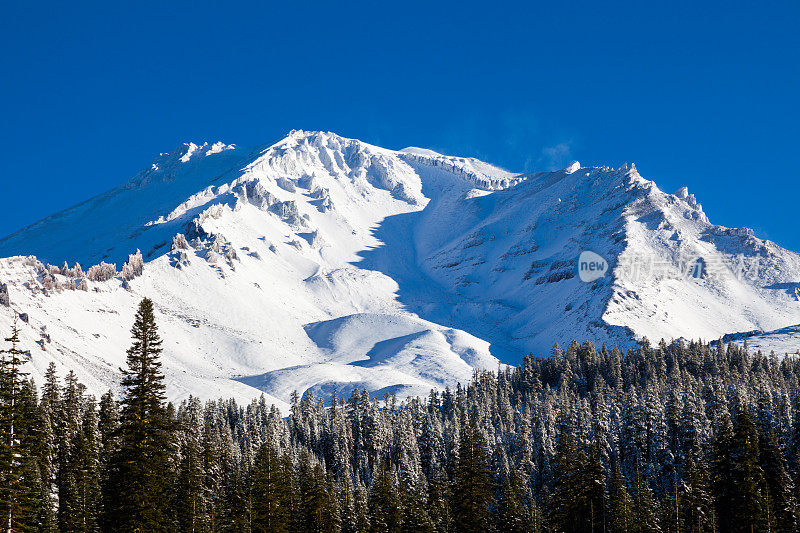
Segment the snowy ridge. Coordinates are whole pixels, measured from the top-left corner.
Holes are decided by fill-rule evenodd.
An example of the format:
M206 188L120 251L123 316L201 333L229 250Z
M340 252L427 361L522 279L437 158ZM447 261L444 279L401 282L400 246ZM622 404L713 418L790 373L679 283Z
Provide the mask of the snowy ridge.
M446 156L422 149L389 150L324 132L294 131L276 144L249 149L223 144L187 144L156 158L150 166L120 187L47 218L0 241L0 297L0 328L9 328L14 311L25 315L22 336L33 355L32 374L38 378L51 360L74 370L95 393L117 383L135 306L144 295L154 299L165 343L164 366L171 398L234 396L246 400L265 392L269 401L285 406L292 391L312 388L325 396L335 384L343 392L359 386L377 393L418 394L468 380L474 368L497 368L499 361L516 363L525 353L547 354L553 344L586 339L625 347L646 336L652 340L677 337L713 339L737 331L770 331L800 323L800 257L744 230L711 225L697 200L685 190L666 195L629 165L619 168L571 166L556 172L516 175L474 159ZM608 261L608 274L587 284L580 280L577 258L588 249ZM686 276L687 261L703 261L698 276ZM632 274L631 264L652 263Z
M617 262L625 263L635 257L660 259L661 264L652 266L648 275L630 276L617 273L615 292L603 317L609 324L626 324L639 334L655 339L679 335L713 340L725 332L752 330L768 331L800 322L800 297L777 287L800 278L800 255L781 248L770 241L758 239L748 228L728 228L709 223L699 203L683 189L674 195L662 193L651 181L644 188L644 195L628 206L625 211L627 247ZM680 270L693 258L701 258L704 272L698 277L688 276Z
M397 152L399 156L406 161L444 168L448 171L464 178L476 188L492 191L507 188L516 184L525 179L524 177L507 171L473 158L463 158L443 155L430 150L410 147Z
M757 330L749 332L730 334L723 337L723 342L733 342L737 344L742 345L746 342L750 352L760 351L765 354L775 353L777 355L791 354L792 355L800 355L800 325L794 325L772 331L763 332Z

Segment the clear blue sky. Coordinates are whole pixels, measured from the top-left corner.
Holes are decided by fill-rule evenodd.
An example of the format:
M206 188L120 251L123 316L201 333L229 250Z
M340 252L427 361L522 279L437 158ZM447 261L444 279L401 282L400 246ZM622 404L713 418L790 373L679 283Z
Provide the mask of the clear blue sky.
M259 2L125 2L5 2L0 9L0 198L0 234L4 235L125 181L158 154L186 141L221 140L242 145L268 144L292 129L324 129L391 148L419 145L452 154L476 156L515 171L545 169L577 159L586 164L636 163L641 173L669 192L687 184L716 224L754 227L759 235L800 252L798 221L800 122L800 1L792 0L756 5L749 2L527 2L517 3Z

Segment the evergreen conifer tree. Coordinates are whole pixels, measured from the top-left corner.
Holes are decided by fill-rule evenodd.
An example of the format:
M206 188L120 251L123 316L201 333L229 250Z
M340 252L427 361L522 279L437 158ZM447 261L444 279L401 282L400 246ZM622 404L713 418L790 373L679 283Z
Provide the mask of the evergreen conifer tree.
M732 498L733 512L736 522L731 525L730 531L742 531L761 530L767 526L766 516L769 506L764 489L764 478L763 471L758 463L759 453L759 445L757 432L750 413L743 408L737 416L731 443L730 454L732 480L735 491Z
M453 493L454 507L454 520L456 530L467 533L488 531L490 524L490 513L493 502L493 484L488 451L485 440L478 427L475 416L470 416L461 434L458 457L455 469L455 489Z
M165 505L170 500L168 486L164 474L170 470L169 453L171 446L171 425L164 402L165 398L165 387L160 369L161 340L157 330L153 302L146 298L140 303L132 330L133 343L127 352L127 369L122 370L123 376L122 384L125 391L121 404L120 423L117 431L119 443L110 461L109 497L104 498L109 503L107 524L112 524L116 531L124 532L147 531L157 532L169 530Z
M285 533L289 531L289 519L287 506L284 505L287 492L289 488L286 477L279 455L269 442L260 447L253 466L252 485L253 524L252 529L254 533Z
M16 317L9 337L5 339L9 347L0 351L0 518L4 530L9 533L31 528L36 518L35 500L41 496L40 487L41 481L38 466L33 463L30 445L31 432L35 430L25 400L30 390L21 367L28 355L20 346L19 330Z
M610 482L609 515L609 530L614 533L627 533L635 531L636 527L633 520L633 503L626 486L624 476L623 476L618 463L615 462Z
M683 480L679 489L679 497L681 514L679 523L684 530L691 533L700 533L713 530L713 526L715 522L713 501L709 484L709 478L705 464L697 464L691 454L686 461L683 473Z
M389 472L386 463L382 463L373 481L368 500L370 531L374 533L380 532L395 533L400 533L402 521L400 502Z

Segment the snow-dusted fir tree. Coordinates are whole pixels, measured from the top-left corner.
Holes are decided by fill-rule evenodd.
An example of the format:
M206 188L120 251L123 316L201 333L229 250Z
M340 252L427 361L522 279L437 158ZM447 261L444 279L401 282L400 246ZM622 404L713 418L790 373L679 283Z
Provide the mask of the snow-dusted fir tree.
M170 488L163 475L169 470L169 456L172 446L171 428L173 424L164 405L165 387L160 368L161 339L156 325L154 306L151 300L145 298L140 303L131 332L134 342L127 352L127 368L123 370L123 381L124 395L121 401L118 448L110 460L110 489L114 495L111 505L106 511L109 515L108 522L116 524L123 531L147 530L156 531L168 523L168 510L166 505L170 500Z

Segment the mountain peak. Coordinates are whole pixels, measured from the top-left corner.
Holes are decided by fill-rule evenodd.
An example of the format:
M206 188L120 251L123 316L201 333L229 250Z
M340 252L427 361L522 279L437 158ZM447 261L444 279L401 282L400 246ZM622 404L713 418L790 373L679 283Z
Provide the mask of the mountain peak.
M126 183L126 187L140 187L145 186L155 179L174 179L179 166L199 159L226 151L236 149L236 145L219 142L197 144L193 142L184 142L172 151L160 153L151 163L149 167L143 169Z
M420 148L389 150L331 133L296 130L269 147L240 148L222 143L187 143L159 157L129 183L47 218L0 241L0 258L0 283L6 285L12 310L30 315L24 330L29 345L42 347L33 359L39 373L51 359L83 373L93 390L102 390L115 380L125 351L109 339L124 338L137 298L152 297L165 333L165 367L171 383L170 397L229 395L251 398L264 392L277 402L287 401L292 390L328 391L333 383L379 393L416 394L468 379L474 368L497 368L498 359L513 363L525 353L545 354L553 344L587 339L625 347L643 337L716 338L731 331L774 330L800 322L800 256L756 238L750 231L710 225L693 195L685 189L666 195L629 164L617 169L570 164L562 170L520 175L470 157L451 156ZM587 250L607 263L603 276L582 282L577 259ZM54 347L37 344L44 324ZM685 276L685 265L703 264L697 276ZM0 305L0 329L11 317Z

